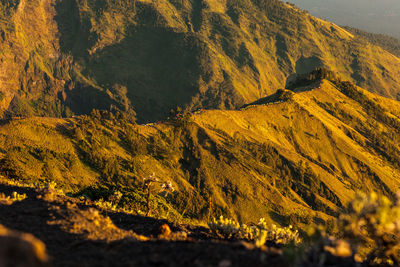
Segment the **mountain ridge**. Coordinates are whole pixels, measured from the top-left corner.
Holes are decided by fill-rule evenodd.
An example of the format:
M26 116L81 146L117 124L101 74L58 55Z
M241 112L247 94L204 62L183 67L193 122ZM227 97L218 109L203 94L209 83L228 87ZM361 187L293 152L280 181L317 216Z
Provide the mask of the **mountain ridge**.
M165 0L151 3L146 1L79 1L74 3L66 1L34 1L11 2L3 1L1 6L2 14L2 49L7 52L2 54L0 90L3 94L0 105L3 113L67 117L73 114L89 114L92 109L119 110L133 117L136 109L140 121L156 121L166 117L170 109L179 106L189 109L206 108L235 109L285 87L287 79L312 70L317 67L328 67L346 78L371 91L390 97L395 98L399 87L400 59L365 41L355 40L349 32L333 24L313 17L305 12L276 0L261 1L187 1Z
M177 189L177 193L167 198L169 209L164 201L160 203L160 211L171 210L170 214L203 220L221 214L246 222L265 217L268 221L284 225L294 224L302 228L306 223L322 221L328 224L352 198L357 191L377 191L391 197L400 187L399 147L397 129L400 124L400 107L397 101L378 96L349 83L333 79L317 81L284 94L286 99L278 101L274 98L270 101L236 110L205 110L175 118L159 124L133 125L106 113L68 119L36 118L13 121L0 126L1 172L5 175L30 181L52 180L73 191L96 187L107 187L132 193L141 190L142 178L154 172L161 179L171 180ZM141 210L144 203L137 199L132 201Z

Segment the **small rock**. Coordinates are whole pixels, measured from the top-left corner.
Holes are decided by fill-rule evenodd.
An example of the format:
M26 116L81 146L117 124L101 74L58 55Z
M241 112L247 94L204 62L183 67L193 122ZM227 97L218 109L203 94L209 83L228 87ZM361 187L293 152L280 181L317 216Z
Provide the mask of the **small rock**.
M327 251L331 253L333 255L338 257L342 257L346 258L347 257L351 257L352 255L353 254L349 243L344 240L336 240L338 241L334 242L333 246L325 246L325 251Z
M230 267L232 266L232 262L229 260L222 260L219 264L218 266L221 267Z
M7 266L30 267L45 267L50 266L44 243L30 234L22 233L10 230L0 225L0 266Z
M186 240L187 238L187 233L183 231L178 231L180 232L173 233L173 236L175 240Z
M161 234L160 235L165 238L169 237L170 233L171 235L171 230L169 226L166 224L165 224L161 226L160 229Z

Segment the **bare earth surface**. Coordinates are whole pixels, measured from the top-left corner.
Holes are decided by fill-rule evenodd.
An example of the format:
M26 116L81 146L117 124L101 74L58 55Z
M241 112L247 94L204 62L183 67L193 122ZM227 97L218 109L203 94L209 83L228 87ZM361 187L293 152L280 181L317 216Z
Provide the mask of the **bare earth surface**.
M199 266L286 266L280 250L271 248L266 252L255 249L247 249L245 243L216 240L212 238L208 229L204 228L172 224L162 220L119 213L108 213L110 220L96 211L89 203L85 204L79 200L67 197L41 193L29 188L22 188L5 185L0 185L0 192L10 196L14 192L28 195L25 200L8 205L0 205L0 224L10 229L32 234L45 243L53 266ZM161 236L160 227L167 223L173 232L166 237Z

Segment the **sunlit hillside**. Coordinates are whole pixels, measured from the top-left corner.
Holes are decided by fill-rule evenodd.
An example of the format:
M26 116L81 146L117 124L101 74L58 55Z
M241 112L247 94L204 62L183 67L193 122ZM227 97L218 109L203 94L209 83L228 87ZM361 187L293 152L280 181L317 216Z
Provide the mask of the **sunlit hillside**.
M400 59L377 46L356 38L349 32L333 24L313 17L305 12L276 0L256 1L218 0L196 1L165 0L155 1L134 0L104 1L95 0L85 1L25 0L11 1L5 0L0 2L0 110L3 115L32 115L66 117L76 114L89 114L93 108L122 111L132 118L136 110L140 121L154 121L166 118L171 108L178 106L194 109L198 108L227 109L236 108L270 94L281 88L297 74L310 71L317 67L326 66L368 90L394 99L400 90Z
M87 116L64 120L36 118L18 120L3 124L0 128L1 170L4 175L29 181L52 180L75 192L82 190L111 190L121 188L134 196L133 207L144 210L142 179L153 173L163 181L172 181L177 190L173 195L156 198L161 208L160 215L167 216L165 211L170 209L172 217L205 220L222 214L247 222L263 217L283 225L291 223L301 226L310 222L330 221L331 216L336 216L357 191L377 191L389 196L400 188L399 144L400 108L399 102L377 96L346 82L322 80L293 90L281 91L244 108L235 111L209 110L200 111L157 124L133 125L110 114L100 112ZM94 196L101 197L101 192Z
M373 267L400 266L400 40L383 35L369 33L350 27L341 27L313 16L292 4L272 0L0 0L0 267L103 266L144 266L295 267L324 266Z

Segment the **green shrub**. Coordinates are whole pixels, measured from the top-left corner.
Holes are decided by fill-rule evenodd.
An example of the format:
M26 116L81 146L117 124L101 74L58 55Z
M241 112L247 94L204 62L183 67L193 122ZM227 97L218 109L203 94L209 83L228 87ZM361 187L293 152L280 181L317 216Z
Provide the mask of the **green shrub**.
M395 202L390 201L387 197L372 193L368 195L362 193L358 193L353 201L349 203L348 211L340 216L339 223L340 230L345 238L356 244L356 251L360 256L364 256L367 264L380 263L393 264L399 267L400 261L400 195L398 194Z
M293 229L291 225L289 227L281 228L275 225L268 226L264 218L260 219L257 225L249 226L245 224L240 225L239 223L231 219L223 218L225 217L221 216L217 219L213 218L213 221L208 224L210 228L216 235L221 236L225 238L236 238L241 239L252 240L257 247L261 247L267 243L282 245L294 244L296 245L301 242L298 231Z
M7 196L3 193L0 193L0 204L10 205L16 202L19 202L24 200L27 198L26 194L20 194L14 191L11 195L12 196Z
M210 228L214 233L218 235L222 235L225 238L229 238L233 237L237 234L238 234L241 228L241 225L237 222L231 219L224 218L222 215L217 219L215 218L208 224Z

